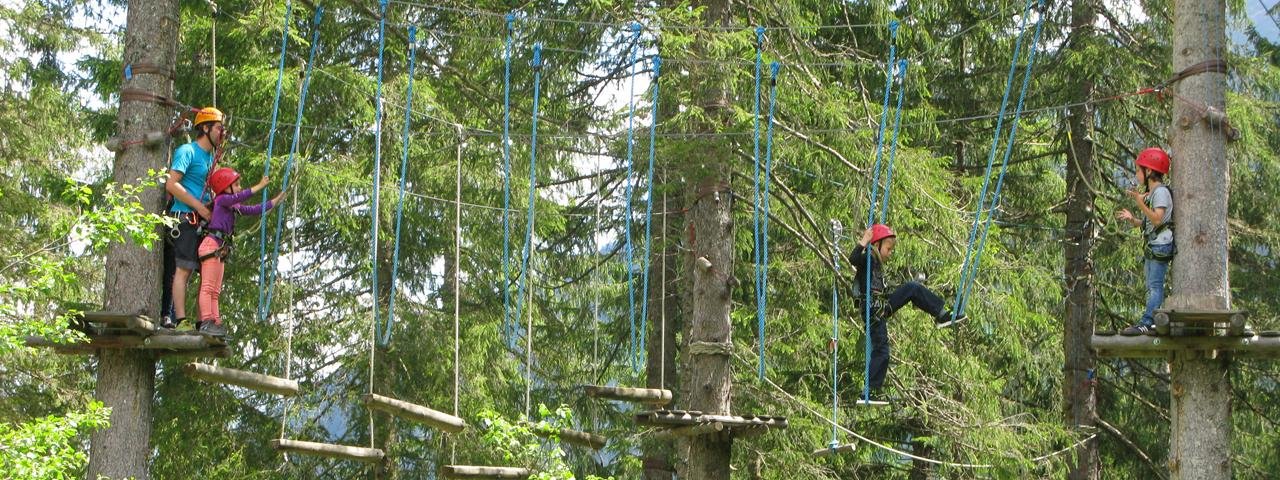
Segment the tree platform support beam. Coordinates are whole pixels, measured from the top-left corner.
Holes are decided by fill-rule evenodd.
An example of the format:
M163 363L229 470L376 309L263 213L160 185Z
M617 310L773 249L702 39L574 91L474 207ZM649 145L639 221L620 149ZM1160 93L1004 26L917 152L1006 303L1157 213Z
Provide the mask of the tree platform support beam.
M299 387L297 381L250 372L199 363L187 363L183 368L188 375L194 378L209 382L243 387L248 389L265 393L287 396L298 395Z
M530 469L511 467L471 466L463 465L447 465L442 467L440 473L443 478L452 479L508 479L521 480L526 479L531 476L533 472Z
M194 356L218 357L225 356L226 344L223 339L188 331L176 332L160 330L141 335L132 331L121 333L89 334L86 341L71 343L59 343L40 336L27 336L24 340L27 347L52 348L56 353L77 355L96 354L101 350L154 350L158 355L179 354Z
M1163 336L1130 336L1094 334L1091 339L1092 347L1100 357L1139 358L1164 358L1171 352L1188 351L1230 352L1235 358L1280 358L1280 337L1272 336L1271 331L1265 334L1248 337L1205 336L1185 336L1181 337Z
M278 451L292 453L350 460L366 463L373 463L381 461L384 457L384 452L379 449L330 444L283 439L271 440L271 447Z
M367 408L384 412L408 420L423 423L440 430L450 433L459 433L467 427L464 420L458 417L404 401L374 394L365 394L362 399Z
M617 400L646 405L663 406L669 404L673 398L671 390L661 389L617 387L590 385L582 386L587 397Z

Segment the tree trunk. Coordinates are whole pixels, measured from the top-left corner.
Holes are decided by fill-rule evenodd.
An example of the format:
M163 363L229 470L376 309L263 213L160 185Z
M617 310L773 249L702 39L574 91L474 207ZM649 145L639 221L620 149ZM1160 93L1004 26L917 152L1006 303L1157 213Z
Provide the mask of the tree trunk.
M1165 305L1171 308L1225 309L1230 307L1227 220L1229 176L1224 132L1202 120L1199 107L1173 100L1173 119L1170 129L1175 232L1179 253L1172 265L1172 294ZM1172 415L1170 469L1173 479L1226 479L1232 477L1231 454L1231 389L1228 357L1213 358L1205 352L1178 351L1171 363L1171 405ZM1177 72L1205 60L1226 59L1225 4L1220 0L1177 0L1174 8L1173 71ZM1187 99L1225 112L1225 73L1207 72L1188 77L1175 86L1177 93Z
M1064 372L1063 393L1065 424L1070 429L1093 426L1096 410L1096 392L1093 376L1096 361L1090 343L1095 324L1094 313L1093 244L1096 233L1094 194L1091 186L1097 177L1092 139L1095 107L1086 103L1070 109L1067 178L1065 263L1066 293L1064 332ZM1069 48L1083 52L1088 49L1094 36L1092 29L1096 18L1092 0L1075 0L1072 4L1072 31L1074 38ZM1100 471L1096 442L1087 442L1068 457L1068 480L1098 480ZM1093 98L1095 91L1092 72L1088 72L1075 88L1077 103Z
M654 219L657 223L660 238L655 240L650 271L650 283L658 286L656 290L651 286L651 293L649 297L649 326L647 346L647 387L669 389L678 384L675 359L677 332L680 327L678 296L680 282L677 270L675 239L679 238L679 224L666 213L675 208L668 204L666 195L655 193L661 200L654 206L664 214ZM644 480L669 480L673 478L674 468L670 461L673 451L673 442L669 440L658 440L646 445L644 464ZM657 178L666 179L666 171L662 170ZM683 402L682 398L675 396L672 403Z
M151 353L139 350L100 350L96 398L112 409L109 427L92 434L87 478L95 479L99 477L148 479L149 475L151 412L155 383L155 360ZM162 249L146 250L133 244L116 244L107 253L103 308L108 311L156 315L159 302ZM179 27L179 10L177 0L135 0L129 2L123 57L125 64L151 64L166 72L174 69ZM118 111L117 134L122 139L142 138L146 133L167 130L171 120L172 108L157 103L122 100ZM167 146L126 148L116 155L113 167L113 180L119 184L133 184L148 178L148 169L166 170ZM170 76L139 68L132 76L124 80L122 87L141 90L168 97L172 96L173 86ZM160 211L163 202L161 188L149 188L139 195L142 205L150 211Z
M686 223L690 254L683 270L689 273L690 323L689 345L730 347L719 350L705 348L689 353L687 361L687 404L689 409L711 414L729 414L731 407L731 335L731 296L734 283L732 201L729 185L731 180L731 150L726 139L718 138L705 142L695 158L681 159L687 163L685 202L688 207ZM717 132L732 122L729 107L729 76L715 66L708 66L690 77L694 95L706 113L706 120L695 126L695 131ZM706 480L729 479L733 439L725 435L704 435L688 439L687 469L680 477ZM708 25L728 25L729 7L724 0L710 0L702 2L704 23ZM710 44L709 40L695 43L701 47ZM709 56L701 52L694 52L698 56Z

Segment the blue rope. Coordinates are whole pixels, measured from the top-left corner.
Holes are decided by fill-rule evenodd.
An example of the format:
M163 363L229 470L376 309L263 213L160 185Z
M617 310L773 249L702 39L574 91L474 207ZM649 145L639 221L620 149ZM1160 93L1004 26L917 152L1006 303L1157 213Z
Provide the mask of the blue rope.
M759 286L757 290L757 315L759 338L759 376L761 380L765 379L766 360L765 353L766 336L765 331L765 320L767 304L768 266L768 247L769 239L768 234L770 191L773 151L773 134L774 130L773 121L776 109L777 99L777 77L781 67L779 62L775 61L771 63L770 94L770 101L768 115L766 141L765 164L763 179L764 188L761 197L760 234L761 242L760 250L761 256Z
M759 326L763 323L763 310L760 306L761 291L765 288L761 283L761 277L760 273L762 260L761 255L762 246L761 237L761 195L760 186L761 164L760 139L760 108L762 73L762 53L765 29L760 25L755 30L757 43L754 75L753 112L754 145L753 202L753 243L754 283L756 294L757 306L758 340L763 353L763 333ZM764 359L762 353L759 358L759 376L764 379Z
M839 444L838 440L839 410L838 383L839 383L838 370L839 309L840 254L839 245L841 231L838 223L834 219L832 223L833 231L833 254L832 258L833 268L832 299L832 327L831 348L832 352L831 367L832 389L832 414L831 418L832 436L828 447L835 449Z
M503 228L503 250L502 265L504 276L503 298L504 302L504 314L502 326L502 334L507 339L509 344L514 344L514 338L512 334L512 322L510 314L510 292L511 282L510 259L510 223L509 218L511 194L510 179L510 154L511 148L509 131L510 125L510 91L512 44L514 14L508 13L506 17L507 34L505 46L504 64L504 100L502 145L503 143L503 184L504 198L502 218Z
M884 190L881 200L881 210L879 223L887 224L888 207L891 199L890 193L898 144L898 138L901 122L903 101L905 89L905 78L909 62L903 59L899 61L897 75L899 82L893 131L890 140L890 152Z
M408 80L406 98L404 127L402 141L402 162L400 172L399 193L396 211L394 247L391 280L388 298L388 313L381 345L385 346L389 343L395 318L395 295L401 234L404 201L406 194L407 168L410 146L410 140L409 136L411 124L416 45L416 26L410 25L408 29L409 41Z
M884 139L884 135L890 95L894 73L892 68L895 62L896 54L896 34L899 24L894 21L889 24L890 36L890 46L884 97L882 103L882 112L877 140L876 155L867 222L869 228L872 224L876 208ZM865 265L866 279L864 291L865 297L865 302L863 306L865 325L864 334L865 338L864 379L862 400L869 402L870 393L869 386L871 355L871 312L873 308L871 285L872 276L871 267L872 244L867 244L865 248Z
M380 189L380 175L382 116L383 112L381 96L383 83L386 13L388 0L380 0L379 45L375 99L375 131L372 200L371 244L371 272L372 328L376 328L378 321L378 242L380 207L379 209Z
M661 64L661 56L655 55L652 60L653 73L652 80L653 89L649 152L649 167L647 177L647 200L645 220L645 250L644 264L642 272L641 332L646 332L639 337L639 347L638 351L647 353L646 347L648 304L648 299L651 259L651 232L654 198L654 182L656 135L656 128L658 121L659 91L659 83Z
M965 259L962 265L961 278L955 301L956 307L953 311L953 320L958 317L961 312L960 307L964 301L963 297L967 295L968 283L975 272L971 272L971 260L973 247L976 239L983 211L987 203L991 174L999 143L1003 130L1003 122L1006 111L1018 60L1025 34L1025 30L1028 13L1034 0L1028 0L1024 9L1020 22L1019 33L1015 42L1015 49L1011 59L992 142L988 160L984 174L984 181L979 200L979 207L972 225L965 254Z
M637 350L637 339L635 310L636 302L635 293L633 247L631 242L632 232L632 199L634 183L632 179L633 167L634 127L635 70L637 56L639 48L638 42L641 32L641 25L637 23L631 23L632 33L630 94L628 100L626 171L625 179L626 183L624 203L625 207L625 215L624 260L627 272L627 281L629 306L630 338L628 357L634 371L639 372L640 368L638 359L641 353Z
M287 0L281 39L281 49L276 87L273 103L267 150L264 165L264 177L269 174L276 133L280 100L282 95L283 79L287 48L288 32L291 19L291 0ZM266 228L260 228L260 251L258 314L259 321L265 321L266 311L265 305L266 291L266 266L267 262L266 251ZM263 188L261 202L265 202L269 199L267 189ZM259 224L264 224L270 213L264 212Z
M957 316L963 313L968 301L968 297L981 262L981 258L992 222L996 214L1003 183L1013 148L1013 143L1017 132L1020 116L1024 107L1025 96L1027 91L1040 37L1044 15L1041 13L1038 18L1029 54L1028 61L1023 72L1023 80L1004 154L1000 171L994 192L991 200L981 238L974 256L972 273L969 282L965 284L963 295L952 316ZM1040 11L1043 12L1043 0L1039 0Z
M514 320L518 320L521 315L526 281L531 275L530 260L533 248L536 193L537 182L536 171L536 160L537 132L542 61L542 43L536 43L533 48L533 60L531 65L534 72L534 83L532 117L530 156L530 168L528 210L528 215L526 223L526 242L523 249L522 260L522 270L524 274L519 278ZM509 347L514 350L516 339L514 333L509 340ZM514 331L518 331L518 323L512 327Z
M324 6L318 6L313 21L313 30L309 54L295 119L293 136L289 152L284 169L284 175L281 186L281 190L287 189L289 185L295 157L298 149L304 112L317 49L319 43L320 25ZM262 306L262 318L264 321L269 314L275 291L275 279L278 267L280 246L283 227L284 214L277 215L272 244L271 267L267 272L266 292Z

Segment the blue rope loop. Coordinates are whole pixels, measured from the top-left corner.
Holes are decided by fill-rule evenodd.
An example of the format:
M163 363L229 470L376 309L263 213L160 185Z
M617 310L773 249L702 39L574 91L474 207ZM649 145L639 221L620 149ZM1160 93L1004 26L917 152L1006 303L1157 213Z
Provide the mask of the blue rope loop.
M507 35L505 43L503 95L504 99L502 144L503 148L503 189L504 195L502 216L503 234L503 250L502 265L504 281L503 288L503 298L504 306L501 333L511 345L514 341L511 315L511 304L510 231L511 178L510 155L511 151L510 132L510 86L514 13L507 13L506 18Z
M404 126L402 140L402 158L396 214L391 279L388 295L388 303L387 318L380 343L384 347L389 344L395 319L395 312L396 290L404 205L406 195L407 169L410 147L410 133L412 114L412 106L416 51L416 26L410 25L408 29L409 43L409 51Z
M828 448L834 448L838 446L839 405L838 388L839 381L838 370L839 315L839 304L840 252L839 244L843 227L837 219L831 219L832 233L832 254L833 272L832 295L832 334L830 342L831 347L832 413L831 417L832 435Z
M289 152L284 169L284 174L281 185L281 190L287 189L289 185L294 163L299 146L303 116L312 75L316 52L318 48L320 31L319 26L323 11L323 6L318 6L314 17L311 44L294 124L294 131ZM276 218L272 243L272 254L269 261L270 267L267 271L266 289L262 305L263 320L269 317L275 291L275 281L278 269L280 246L283 228L284 214L280 213Z
M638 349L636 323L636 298L634 274L634 255L632 242L632 206L634 182L632 178L633 174L634 125L635 71L639 47L638 42L641 32L640 23L632 23L632 45L630 59L630 91L628 100L626 167L626 185L624 197L625 213L624 262L627 274L629 334L628 358L634 371L638 373L641 367L639 360L641 353Z
M380 172L383 114L382 90L384 74L385 52L385 35L387 0L380 0L379 46L375 100L375 122L374 155L372 193L370 257L371 263L371 283L372 329L378 325L378 237L379 232L381 172ZM375 339L371 338L370 349Z
M896 59L896 35L899 24L895 21L889 24L890 36L889 56L886 66L886 79L879 130L876 138L877 142L873 174L872 186L869 199L867 222L868 229L873 224L874 216L879 199L878 189L880 181L883 154L884 134L894 74L893 69ZM864 289L864 302L863 306L865 347L864 356L864 378L862 399L869 404L870 393L869 386L871 355L872 348L871 341L871 312L873 308L871 285L872 275L871 269L873 244L867 244L865 248L865 261L864 266L866 274Z
M770 192L773 151L774 118L777 102L777 79L781 66L779 62L775 61L771 63L770 92L770 100L767 125L765 163L763 178L764 189L760 196L761 200L761 208L759 236L761 240L760 245L760 256L759 275L757 292L757 313L759 353L758 373L761 380L765 379L767 362L766 355L766 330L768 267L768 247L769 239L768 235Z
M952 314L953 319L962 314L967 306L970 290L976 281L976 275L981 262L981 256L984 249L990 228L996 215L1003 183L1013 148L1020 118L1024 108L1025 96L1029 86L1032 67L1036 56L1036 50L1041 34L1044 14L1038 16L1027 63L1023 74L1023 80L1001 164L1001 168L987 213L982 235L974 255L972 273L969 281L964 287L964 294ZM1044 0L1039 0L1039 6L1042 11Z
M277 127L279 107L282 91L288 40L288 34L292 13L291 0L287 0L281 37L281 50L278 69L278 74L273 102L271 120L268 136L267 150L264 165L264 176L269 175ZM259 291L257 311L259 321L265 321L267 313L266 302L266 286L270 283L266 281L266 269L268 261L266 254L267 232L265 225L269 218L270 212L264 212L260 218L260 236ZM265 203L269 199L268 188L263 188L261 202Z
M646 345L647 336L648 298L652 252L651 232L654 200L654 176L656 152L656 127L658 122L659 90L659 80L661 69L661 57L655 54L652 59L652 67L653 71L652 82L653 88L649 151L649 166L647 178L647 196L645 220L645 254L642 271L641 316L641 331L645 334L640 335L638 351L647 354Z
M972 267L973 259L973 251L982 217L982 212L987 209L988 197L992 171L997 151L1003 131L1003 122L1007 109L1009 97L1016 71L1017 61L1021 54L1021 50L1025 34L1028 14L1035 0L1028 0L1024 8L1020 23L1018 36L1015 41L1015 46L1006 78L1005 88L1003 93L987 164L984 173L984 180L979 199L979 207L976 211L974 220L971 228L962 268L959 286L957 290L953 312L953 320L963 313L962 307L967 301L964 297L968 296L969 284L977 274Z
M890 152L884 189L881 201L881 211L879 223L888 224L887 215L891 197L890 194L896 157L898 149L898 137L901 123L902 107L905 89L905 78L909 62L903 59L898 62L895 74L899 84L897 95L894 124L890 142Z
M528 212L526 223L526 241L523 249L522 260L522 274L518 281L516 305L512 333L508 340L508 346L513 352L516 347L516 338L519 331L518 320L521 316L526 282L531 275L530 261L533 247L537 181L536 170L537 134L538 116L540 101L540 85L542 73L542 43L536 43L533 47L533 59L531 63L531 67L534 73L534 85L530 147L530 162Z
M753 160L754 166L753 181L753 277L757 307L757 317L758 339L761 351L763 351L762 333L759 327L763 322L762 309L760 305L761 293L765 288L761 283L762 249L761 226L761 192L760 187L761 165L760 136L760 112L762 73L762 54L765 28L759 25L755 30L757 43L754 76L753 107ZM764 359L762 355L758 358L760 365L758 369L760 378L764 379Z

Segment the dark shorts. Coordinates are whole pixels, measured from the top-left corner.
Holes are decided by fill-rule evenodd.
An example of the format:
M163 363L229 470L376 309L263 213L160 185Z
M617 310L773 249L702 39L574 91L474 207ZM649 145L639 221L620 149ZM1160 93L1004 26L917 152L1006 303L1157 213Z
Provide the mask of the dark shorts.
M203 236L198 234L196 225L191 224L187 216L183 215L175 226L169 230L166 240L166 255L171 255L177 268L195 271L199 271L198 248Z

